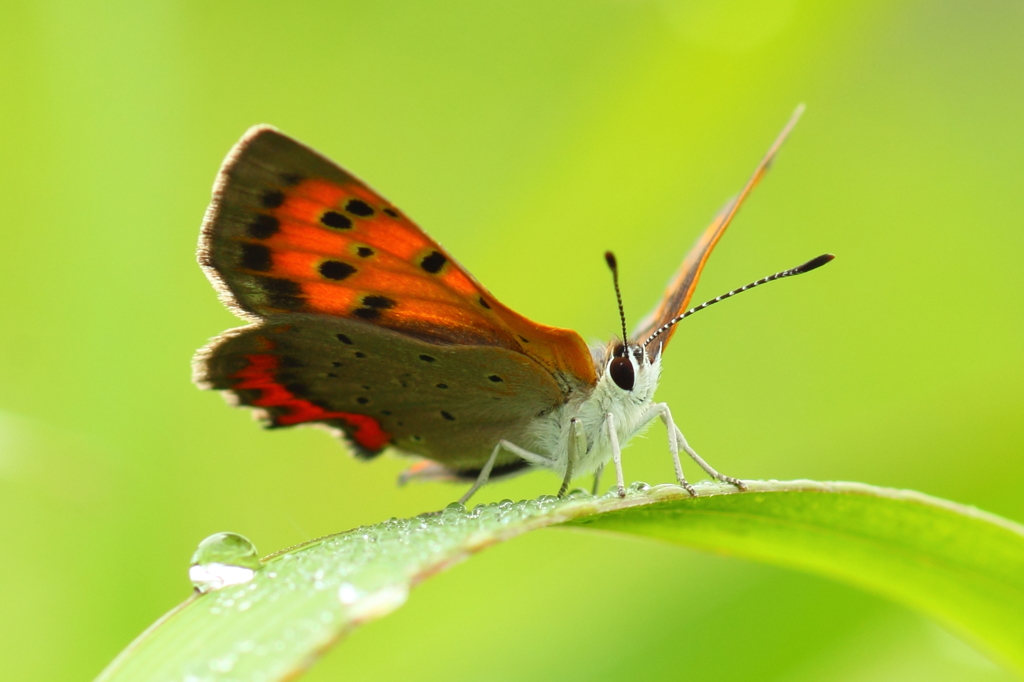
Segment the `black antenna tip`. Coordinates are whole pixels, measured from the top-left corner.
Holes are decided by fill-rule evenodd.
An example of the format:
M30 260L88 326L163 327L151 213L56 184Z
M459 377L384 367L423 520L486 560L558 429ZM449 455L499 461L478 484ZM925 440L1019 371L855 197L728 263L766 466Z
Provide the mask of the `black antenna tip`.
M794 274L802 274L818 268L826 264L836 257L832 254L823 254L795 268L794 269Z
M619 288L618 277L617 262L614 254L610 251L605 251L605 259L613 275L613 283L616 295L619 311L622 330L623 347L624 351L628 346L628 337L626 329L626 323L622 301L621 293Z

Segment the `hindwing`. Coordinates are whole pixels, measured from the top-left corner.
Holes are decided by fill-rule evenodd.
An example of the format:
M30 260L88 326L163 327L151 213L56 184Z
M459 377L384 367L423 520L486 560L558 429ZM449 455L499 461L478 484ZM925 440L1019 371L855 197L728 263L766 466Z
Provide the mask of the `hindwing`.
M527 356L501 347L435 344L363 321L306 314L281 314L256 325L230 331L202 351L197 358L195 379L202 387L230 391L239 404L259 408L262 420L268 428L317 423L343 433L361 456L369 458L389 446L439 462L454 472L478 471L500 437L524 444L529 442L529 423L536 415L553 409L563 401L561 389L549 372ZM507 454L498 465L518 459Z

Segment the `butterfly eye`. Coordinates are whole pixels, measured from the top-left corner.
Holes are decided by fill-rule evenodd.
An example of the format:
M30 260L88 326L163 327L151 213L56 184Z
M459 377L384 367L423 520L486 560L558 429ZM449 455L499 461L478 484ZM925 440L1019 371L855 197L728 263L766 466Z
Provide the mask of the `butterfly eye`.
M634 369L629 359L622 357L616 357L610 362L609 372L614 383L620 388L627 391L633 390L635 378Z

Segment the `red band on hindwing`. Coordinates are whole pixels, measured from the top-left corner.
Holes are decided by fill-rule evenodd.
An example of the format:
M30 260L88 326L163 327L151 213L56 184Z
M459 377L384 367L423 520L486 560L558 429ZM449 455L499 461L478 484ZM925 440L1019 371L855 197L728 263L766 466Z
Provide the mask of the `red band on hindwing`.
M307 400L298 397L277 381L275 376L279 367L279 360L275 355L255 354L245 356L249 364L231 377L240 380L231 387L236 390L252 390L260 392L260 396L250 403L255 406L278 409L273 418L275 425L287 426L310 422L338 420L351 427L347 434L360 446L374 452L383 449L391 439L391 435L382 429L378 421L366 415L344 412L329 411Z

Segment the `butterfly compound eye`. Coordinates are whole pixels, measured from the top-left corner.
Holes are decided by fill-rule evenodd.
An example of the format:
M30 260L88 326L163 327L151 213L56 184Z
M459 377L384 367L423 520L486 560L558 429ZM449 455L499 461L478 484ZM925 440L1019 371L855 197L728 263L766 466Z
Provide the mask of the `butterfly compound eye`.
M631 391L634 387L635 377L634 369L632 364L628 358L620 357L615 357L610 364L609 372L614 383L620 388L627 391Z

